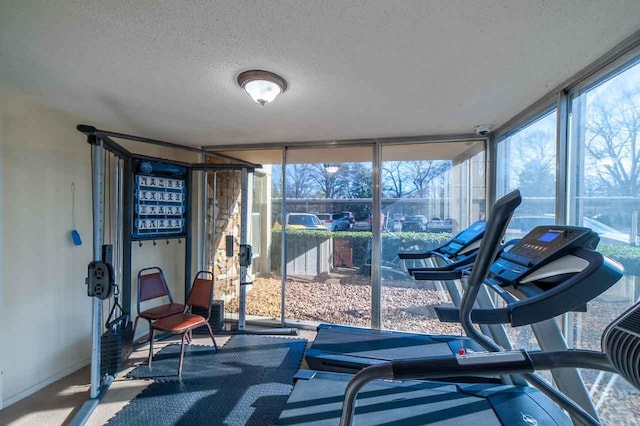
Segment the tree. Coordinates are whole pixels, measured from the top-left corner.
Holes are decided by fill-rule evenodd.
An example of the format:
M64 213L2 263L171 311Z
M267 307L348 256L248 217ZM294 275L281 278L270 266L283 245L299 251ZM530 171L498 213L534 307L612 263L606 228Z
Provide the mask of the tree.
M315 186L312 178L313 168L311 164L290 164L286 166L286 194L287 198L308 198L314 192Z
M550 196L555 193L555 130L539 128L531 131L526 131L515 138L513 146L516 159L514 167L517 178L517 186L524 197L539 196Z
M429 184L439 176L451 169L452 164L451 161L439 160L433 160L429 161L411 161L406 164L406 169L407 179L410 180L414 187L411 192L412 196L416 198L427 198L429 195Z
M588 164L585 169L597 171L597 175L600 191L605 195L640 196L640 86L635 79L623 78L619 81L617 77L595 94L587 107L588 111L585 128L585 148L589 155L586 160ZM628 71L632 74L640 75L640 69ZM619 77L630 77L623 74ZM629 85L624 84L631 81Z
M371 167L367 167L362 163L352 163L349 168L348 183L348 198L373 198L373 179Z
M271 196L274 198L282 198L282 166L278 164L272 166L271 171L271 182L272 192Z
M404 190L405 170L401 161L390 161L388 162L384 162L382 168L382 181L383 191L391 198L402 198L405 194Z
M552 167L542 159L534 158L524 163L524 166L518 175L519 184L519 188L523 196L528 197L540 197L549 196L555 193L555 178Z
M348 191L347 188L347 182L345 178L347 174L347 167L343 165L334 173L330 173L327 169L328 164L320 163L311 165L311 168L309 177L315 184L317 198L326 198L330 199L339 198L345 198Z

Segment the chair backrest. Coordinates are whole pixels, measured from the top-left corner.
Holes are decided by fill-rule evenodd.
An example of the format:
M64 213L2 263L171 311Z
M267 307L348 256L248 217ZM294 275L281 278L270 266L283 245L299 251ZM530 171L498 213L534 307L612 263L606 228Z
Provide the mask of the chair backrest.
M208 311L207 320L209 319L211 311L211 305L213 298L214 286L212 273L208 271L200 271L196 276L192 285L186 305L205 309ZM202 275L207 275L211 278L203 278Z
M157 267L143 268L138 274L138 298L137 300L138 314L140 310L140 303L146 301L167 296L172 304L173 303L173 299L168 287L163 273L161 269Z

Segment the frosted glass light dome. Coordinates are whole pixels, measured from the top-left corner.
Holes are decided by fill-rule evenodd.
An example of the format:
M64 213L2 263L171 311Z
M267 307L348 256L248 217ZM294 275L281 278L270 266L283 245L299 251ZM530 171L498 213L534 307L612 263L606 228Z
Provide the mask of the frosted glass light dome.
M276 97L285 91L287 87L287 81L278 75L268 71L258 70L252 70L241 73L237 78L238 83L255 102L263 106L274 101Z
M278 95L282 92L280 87L276 84L270 81L264 80L255 80L247 82L244 86L244 89L254 101L262 105L273 102Z

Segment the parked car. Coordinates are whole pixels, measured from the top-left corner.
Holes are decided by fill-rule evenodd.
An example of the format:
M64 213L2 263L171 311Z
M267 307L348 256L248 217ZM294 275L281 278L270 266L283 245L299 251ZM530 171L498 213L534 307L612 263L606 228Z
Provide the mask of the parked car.
M316 215L324 224L329 230L334 231L342 231L349 230L351 226L348 215L345 215L345 213L316 213Z
M406 218L402 224L402 228L401 228L403 232L426 232L427 228L428 219L423 215L413 215Z
M286 215L286 224L287 229L298 229L321 230L327 230L327 228L315 214L305 213L290 213ZM274 230L282 229L282 216L279 215L273 227Z
M402 228L403 222L399 221L391 221L391 223L387 225L387 229L388 229L393 232L398 232L402 231Z
M362 215L356 219L352 229L355 231L371 231L373 222L373 216L371 212L367 212ZM380 226L381 230L383 229L384 219L384 215L385 214L381 213L381 217Z
M454 225L454 220L449 218L445 219L437 218L434 217L429 220L426 225L426 231L432 233L452 233Z
M390 216L391 220L388 221L387 225L387 229L393 232L398 232L402 231L402 227L403 223L406 218L404 214L400 213L394 213L393 216Z
M344 218L348 220L350 224L350 227L352 227L355 222L355 218L352 212L348 211L344 211L340 213L342 213L343 217Z
M401 213L396 213L394 214L393 215L393 221L400 222L404 221L406 216Z

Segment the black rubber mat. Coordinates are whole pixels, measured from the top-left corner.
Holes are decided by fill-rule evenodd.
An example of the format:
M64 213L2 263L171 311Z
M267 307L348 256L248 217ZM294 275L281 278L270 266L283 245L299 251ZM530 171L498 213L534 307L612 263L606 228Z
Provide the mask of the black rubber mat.
M130 373L128 377L155 380L122 410L109 420L108 425L195 425L202 424L215 425L219 424L238 425L267 425L275 423L292 390L293 378L299 368L307 340L265 336L235 335L216 354L211 347L194 345L186 347L182 379L177 378L177 373L180 345L168 345L155 356L151 369L146 365L139 366Z

